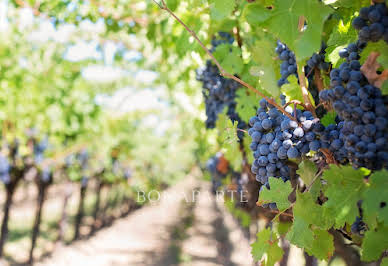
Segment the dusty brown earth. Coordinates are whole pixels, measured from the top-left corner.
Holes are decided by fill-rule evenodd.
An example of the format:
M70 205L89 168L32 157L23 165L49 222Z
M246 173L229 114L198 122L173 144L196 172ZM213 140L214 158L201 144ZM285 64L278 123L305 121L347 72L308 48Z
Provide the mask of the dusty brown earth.
M253 265L250 253L249 241L245 238L241 229L236 222L225 209L222 202L216 202L209 193L210 189L208 183L199 181L193 177L189 177L166 191L160 201L148 205L136 211L127 217L116 221L111 227L101 230L93 237L87 240L79 241L71 245L57 249L53 255L36 265L54 265L58 266L65 265L91 265L95 266L104 265L114 266L127 265L156 265L160 266L175 265L193 266L232 265ZM196 201L192 201L192 190L200 191Z

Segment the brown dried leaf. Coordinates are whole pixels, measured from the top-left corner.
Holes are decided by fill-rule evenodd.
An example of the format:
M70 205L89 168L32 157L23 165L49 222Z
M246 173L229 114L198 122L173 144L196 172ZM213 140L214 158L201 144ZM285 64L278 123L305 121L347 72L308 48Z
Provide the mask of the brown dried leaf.
M368 80L370 84L371 84L379 88L381 88L381 87L384 82L384 81L388 79L388 70L384 70L381 74L378 74L377 71L381 66L377 61L377 59L380 54L377 52L371 52L367 59L362 66L361 69L362 72Z

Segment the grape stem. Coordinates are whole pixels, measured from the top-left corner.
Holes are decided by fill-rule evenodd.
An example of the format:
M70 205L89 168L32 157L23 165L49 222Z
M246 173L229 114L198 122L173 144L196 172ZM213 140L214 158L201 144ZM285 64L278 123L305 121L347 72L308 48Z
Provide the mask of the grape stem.
M335 159L333 155L330 150L325 148L321 148L320 151L325 155L327 163L330 164L337 164L335 165L339 166L338 162Z
M309 69L311 70L307 73L306 78L308 78L314 70L314 68L311 68L313 69Z
M307 108L306 105L301 102L297 100L292 100L288 102L282 107L285 108L289 105L292 104L296 105L294 104L296 104L301 106L306 109Z
M242 47L242 39L240 33L240 28L238 24L233 30L236 37L237 43L240 48Z
M295 109L294 114L294 118L297 119L297 112L296 111L297 107L297 103L295 102L293 103L294 107L294 111Z
M187 30L198 43L201 47L208 55L215 64L219 70L221 75L227 78L233 79L240 84L263 98L271 105L275 107L284 114L292 120L296 121L296 119L283 108L279 105L272 99L266 96L261 92L256 89L252 86L239 78L227 72L220 64L211 52L206 47L199 38L195 32L191 29L172 11L167 7L165 0L160 0L159 4L156 0L152 0L159 6L159 8L166 11L177 21Z
M310 184L306 187L306 191L304 192L309 192L311 188L317 179L319 176L320 178L320 176L324 170L324 168L321 168L319 171L314 177Z
M237 131L242 131L240 132L249 133L245 130L241 129L237 128Z

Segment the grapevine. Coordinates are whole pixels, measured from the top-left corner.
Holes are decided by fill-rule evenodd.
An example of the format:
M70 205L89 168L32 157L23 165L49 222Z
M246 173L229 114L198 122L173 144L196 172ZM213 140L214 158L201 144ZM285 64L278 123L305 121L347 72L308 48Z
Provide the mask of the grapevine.
M203 259L187 248L193 239L207 238L197 242L199 249L209 250L209 261L222 265L289 265L290 257L309 265L337 263L347 265L388 265L388 79L388 0L246 0L227 0L79 1L20 0L1 3L0 28L0 127L1 131L0 160L0 265L43 263L53 255L49 265L57 264L64 250L85 246L99 238L98 230L110 225L109 236L118 231L111 243L127 245L126 230L115 230L130 220L135 222L125 228L152 235L156 229L144 226L155 220L158 228L167 229L168 237L151 254L138 250L135 255L160 264L196 263ZM92 257L97 260L101 256L110 261L118 261L117 252L101 252ZM166 203L176 189L185 194L185 200ZM146 241L152 238L142 234L138 241ZM119 223L112 221L130 214ZM242 233L237 243L235 233ZM71 243L83 239L75 247ZM132 215L141 206L144 210Z
M339 50L339 57L345 60L340 66L332 69L325 57L327 46L323 44L320 49L309 58L304 69L299 66L300 51L295 55L285 42L278 40L275 51L280 61L280 79L276 82L279 87L287 83L290 76L296 76L302 93L302 102L292 99L287 104L285 95L280 96L284 109L266 97L261 100L255 116L248 121L251 127L248 132L252 139L250 147L254 158L251 169L258 182L262 184L258 204L284 212L291 209L295 220L294 224L301 219L307 219L308 224L320 223L303 217L299 210L303 198L310 197L310 211L319 210L317 215L325 219L323 210L334 204L337 196L333 191L328 192L328 200L323 199L317 194L311 194L312 186L328 186L333 189L333 178L330 174L341 169L338 165L345 165L347 174L361 167L374 171L387 167L387 122L385 117L387 113L386 101L381 90L374 85L363 72L360 60L362 52L366 49L368 41L375 42L383 39L387 9L384 3L377 3L360 10L360 15L353 20L353 26L359 31L359 40L355 43L350 43L346 48ZM334 225L330 223L318 225L319 230L327 230L334 226L337 230L347 223L352 227L346 234L352 240L352 234L364 236L370 229L362 217L366 207L362 196L355 197L348 206L357 210L358 214L342 220L332 217ZM165 1L161 1L160 7L165 10L184 26L199 43L224 75L222 67L212 55L210 50L206 49L195 33L167 7ZM310 244L300 242L292 227L287 236L288 240L307 250L308 254L323 258L327 256L319 255ZM298 189L296 199L292 203L287 200L291 183L288 181L302 182L302 190ZM298 31L311 27L309 18L299 17ZM304 183L308 180L304 171L308 164L315 175L311 183ZM309 98L307 88L312 92L315 102L321 109L317 118L316 110ZM325 119L332 107L337 114L330 125ZM255 257L255 252L265 254L264 247L254 243L252 253ZM302 161L296 174L288 166L290 160L298 164ZM324 89L322 74L330 77L329 89ZM366 179L376 180L379 172L365 177ZM309 234L317 236L315 230L310 230ZM333 248L328 245L329 258ZM276 11L276 2L274 11L268 11L268 16ZM312 196L318 198L318 202L312 201ZM325 238L332 239L326 232ZM274 195L282 191L286 194ZM362 203L354 205L355 201ZM315 85L315 79L319 79ZM364 182L360 178L358 182ZM308 85L306 81L307 73Z

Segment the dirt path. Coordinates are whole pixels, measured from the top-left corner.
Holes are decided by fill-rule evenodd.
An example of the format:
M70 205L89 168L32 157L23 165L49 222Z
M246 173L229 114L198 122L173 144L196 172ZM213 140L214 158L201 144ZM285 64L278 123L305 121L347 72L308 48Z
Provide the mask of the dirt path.
M183 251L187 258L187 262L182 264L186 266L203 266L201 265L212 266L216 265L223 266L236 266L238 265L245 266L254 265L251 258L249 242L244 236L243 232L231 215L226 211L222 201L218 200L210 194L210 184L203 182L201 185L201 190L199 194L194 212L195 220L193 226L189 230L189 238L183 243Z
M180 183L163 193L170 196L163 198L157 203L144 207L125 218L117 221L109 228L102 230L90 239L77 242L70 246L58 249L51 257L36 265L91 265L95 266L104 265L126 266L149 265L161 266L180 265L188 266L235 265L252 265L248 241L243 238L243 234L234 221L225 211L222 204L214 201L209 195L209 189L208 185L197 180L193 177L188 177ZM201 193L197 201L191 203L192 191L200 188ZM176 195L172 201L171 195Z

